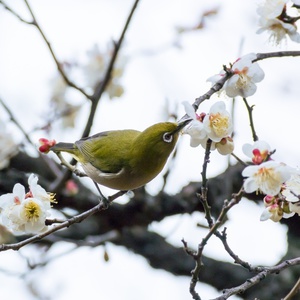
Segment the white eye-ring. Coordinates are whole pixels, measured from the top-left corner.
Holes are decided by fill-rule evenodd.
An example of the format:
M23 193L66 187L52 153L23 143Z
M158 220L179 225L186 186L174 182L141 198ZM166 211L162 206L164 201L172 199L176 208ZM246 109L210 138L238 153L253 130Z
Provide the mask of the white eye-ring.
M163 134L163 141L167 143L171 143L173 141L173 137L172 133L168 132L167 132Z

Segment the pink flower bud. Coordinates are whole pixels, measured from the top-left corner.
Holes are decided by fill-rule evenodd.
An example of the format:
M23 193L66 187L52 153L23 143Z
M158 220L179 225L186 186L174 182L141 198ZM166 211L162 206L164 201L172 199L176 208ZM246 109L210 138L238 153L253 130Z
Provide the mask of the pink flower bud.
M271 195L266 195L263 200L265 204L265 206L269 206L273 204L274 203L275 197Z
M66 191L70 196L75 195L78 193L79 189L77 184L72 180L68 180L66 183Z
M265 161L268 157L269 153L267 150L264 150L262 151L257 148L255 148L254 150L253 148L252 154L253 152L253 157L252 159L253 163L258 165L259 164L260 164Z

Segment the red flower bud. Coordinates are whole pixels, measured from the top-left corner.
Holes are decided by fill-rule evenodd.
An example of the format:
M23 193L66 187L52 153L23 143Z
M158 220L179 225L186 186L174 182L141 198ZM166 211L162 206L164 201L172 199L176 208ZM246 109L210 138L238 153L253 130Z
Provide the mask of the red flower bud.
M54 146L56 143L56 141L54 140L49 140L44 138L41 138L40 137L39 142L41 146L40 145L39 150L42 154L43 153L47 154L50 150L50 148Z

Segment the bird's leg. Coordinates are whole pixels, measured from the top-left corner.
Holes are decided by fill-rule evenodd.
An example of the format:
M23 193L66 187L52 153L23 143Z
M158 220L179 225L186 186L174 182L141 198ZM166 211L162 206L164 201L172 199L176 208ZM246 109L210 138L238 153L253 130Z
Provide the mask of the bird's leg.
M107 209L109 206L110 202L103 194L100 189L98 185L95 181L93 181L99 193L100 197L100 202L102 202L105 209Z
M129 191L123 190L121 190L116 193L108 197L108 200L110 204L113 200L114 200L123 195L127 193Z
M57 155L61 162L61 165L64 165L66 167L72 172L76 175L80 177L84 177L87 176L87 175L76 168L77 167L70 164L70 163L65 160L61 153L62 152L55 152L56 156Z
M93 181L99 193L100 197L100 202L102 202L104 210L105 209L107 209L112 201L121 196L125 194L130 191L122 190L121 190L116 193L112 195L107 198L103 195L98 185L95 181Z

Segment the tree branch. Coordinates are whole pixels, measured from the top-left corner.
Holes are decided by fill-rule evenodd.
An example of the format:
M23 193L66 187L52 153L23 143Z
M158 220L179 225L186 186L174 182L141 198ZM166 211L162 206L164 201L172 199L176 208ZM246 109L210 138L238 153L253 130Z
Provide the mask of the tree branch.
M291 57L300 56L300 51L278 51L278 52L260 53L256 53L257 59L256 59L251 62L256 62L264 59L278 57L286 57L293 56Z
M253 140L254 142L258 140L258 137L255 130L253 119L253 107L255 106L250 106L248 103L246 98L243 98L243 100L245 104L247 109L250 122L250 126L252 134Z
M33 23L29 21L27 21L23 18L11 8L7 5L4 1L0 0L0 4L2 4L6 10L7 10L22 22L27 24L29 25L33 25Z
M130 23L132 19L134 13L136 9L139 2L139 0L135 0L135 1L129 14L125 23L124 27L118 40L114 45L115 46L110 61L104 74L103 80L100 81L98 85L97 85L93 94L91 97L92 103L87 123L83 132L82 137L86 137L89 135L93 122L98 104L101 97L105 89L111 78L111 75L113 68L115 62L119 51L121 47L123 42Z
M32 9L27 0L24 0L24 1L33 20L32 22L28 23L29 24L35 26L40 33L48 48L54 61L59 72L67 84L71 87L77 90L87 98L91 100L91 96L89 95L81 88L69 79L57 57L51 45L44 32L41 28L34 14Z
M290 267L293 266L300 265L300 257L298 257L293 259L287 260L284 262L273 267L262 267L263 270L242 284L236 287L229 289L227 289L223 291L223 295L211 300L225 300L229 298L230 296L235 295L242 294L247 290L253 286L256 285L266 278L268 275L273 274L277 274L285 269Z
M50 158L46 156L41 154L37 149L35 145L28 134L24 129L12 112L10 109L3 100L4 99L0 98L0 102L3 107L9 116L11 120L17 127L22 133L29 144L35 149L38 154L44 161L47 165L50 170L57 176L58 176L62 173L61 172L54 162Z
M18 243L10 244L4 244L0 245L0 253L1 251L12 250L18 250L24 246L31 243L38 241L51 234L57 231L68 227L76 223L80 223L81 222L90 216L100 211L104 210L108 208L106 204L102 200L99 204L88 210L78 215L74 216L63 222L62 222L58 225L53 226L52 228L43 233L35 235L22 241ZM124 194L119 192L107 198L110 203L114 200Z

